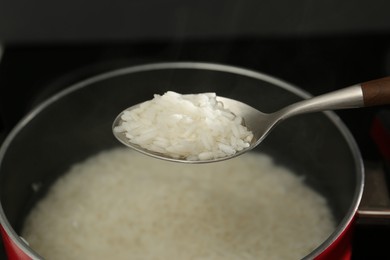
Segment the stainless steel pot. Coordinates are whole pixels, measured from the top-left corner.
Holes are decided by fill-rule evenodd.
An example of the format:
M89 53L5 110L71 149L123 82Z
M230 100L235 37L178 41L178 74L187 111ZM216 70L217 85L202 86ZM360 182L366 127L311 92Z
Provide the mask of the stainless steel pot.
M120 69L99 75L76 84L57 94L38 106L22 120L8 136L0 150L0 185L1 207L0 217L2 236L10 259L40 259L39 255L19 236L24 217L34 204L44 193L43 191L71 165L99 151L120 145L111 134L111 124L117 113L130 105L151 99L155 93L163 93L169 90L186 93L215 92L219 95L240 100L264 112L270 112L301 99L309 97L307 93L285 82L257 72L235 67L213 64L187 62L189 63L165 63L151 64ZM299 116L281 123L257 149L274 156L278 162L306 177L305 182L327 198L337 223L337 228L322 244L304 258L309 259L347 259L350 255L350 237L363 191L364 177L362 159L354 139L339 118L332 111ZM42 187L38 193L34 188L37 184Z

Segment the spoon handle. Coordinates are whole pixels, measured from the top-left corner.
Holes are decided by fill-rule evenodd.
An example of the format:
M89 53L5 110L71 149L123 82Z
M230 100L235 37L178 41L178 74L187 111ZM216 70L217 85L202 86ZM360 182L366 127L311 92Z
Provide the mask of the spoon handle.
M386 77L384 78L378 79L370 81L363 83L360 84L362 89L363 99L365 107L366 106L372 106L379 105L390 104L390 77Z
M311 112L315 112L327 110L335 110L370 106L379 105L390 104L390 77L386 77L380 79L374 80L344 88L305 100L292 104L276 112L275 113L279 119L285 119L297 115Z

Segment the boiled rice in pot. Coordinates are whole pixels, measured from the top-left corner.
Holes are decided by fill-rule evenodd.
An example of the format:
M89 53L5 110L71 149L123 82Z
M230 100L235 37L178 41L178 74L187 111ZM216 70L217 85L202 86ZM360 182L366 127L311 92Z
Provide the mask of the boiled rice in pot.
M201 165L188 165L165 162L122 148L103 152L76 165L53 185L44 199L40 201L27 218L22 235L38 253L47 259L248 259L299 259L312 251L333 232L335 225L332 215L325 199L303 183L302 179L284 167L275 165L271 157L264 154L252 153L225 162Z

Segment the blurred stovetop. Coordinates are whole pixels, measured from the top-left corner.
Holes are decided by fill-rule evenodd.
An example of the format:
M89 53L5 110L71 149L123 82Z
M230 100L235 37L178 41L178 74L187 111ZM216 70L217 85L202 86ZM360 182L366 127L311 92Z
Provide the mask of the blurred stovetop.
M390 35L372 34L374 35L359 35L323 37L267 38L255 38L173 41L122 43L48 44L22 44L6 45L0 65L0 141L12 128L35 104L61 89L77 81L101 72L121 67L152 62L169 61L196 61L211 62L234 65L256 70L279 78L295 85L315 95L364 81L390 75ZM370 133L372 123L377 114L389 107L377 107L355 110L336 111L350 129L360 147L364 160L381 164L383 160ZM390 237L390 229L388 225L379 224L375 225L361 225L356 229L354 241L354 259L369 259L386 253L387 249L386 237Z

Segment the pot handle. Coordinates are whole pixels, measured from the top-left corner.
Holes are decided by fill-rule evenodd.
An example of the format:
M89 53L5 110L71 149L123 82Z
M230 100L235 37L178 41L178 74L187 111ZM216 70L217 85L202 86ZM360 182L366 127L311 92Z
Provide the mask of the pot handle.
M389 126L390 120L390 110L382 110L378 112L373 120L370 131L370 135L377 147L379 153L383 160L379 163L367 162L365 163L366 173L365 188L364 188L362 200L358 212L358 222L365 224L390 224L390 148L390 130ZM381 81L372 81L373 86L382 84ZM386 84L390 83L390 78L385 78L385 82Z
M389 165L383 165L382 163L366 162L366 167L365 185L361 202L358 209L357 214L357 222L360 224L368 224L372 225L379 224L390 224L390 195L385 174L385 168Z

